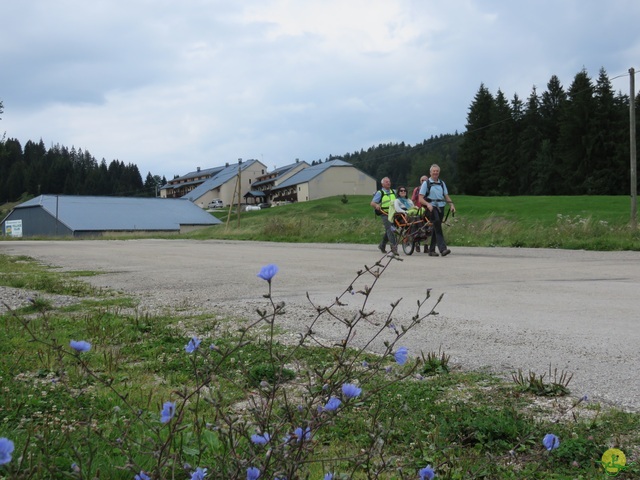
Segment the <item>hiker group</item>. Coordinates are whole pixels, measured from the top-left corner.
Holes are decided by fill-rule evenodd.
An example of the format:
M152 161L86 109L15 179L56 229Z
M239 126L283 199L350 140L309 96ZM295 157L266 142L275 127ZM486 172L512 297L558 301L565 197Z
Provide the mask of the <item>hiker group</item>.
M442 230L442 224L445 206L449 204L451 212L455 212L455 207L449 195L445 182L440 179L440 167L435 164L430 167L429 177L425 175L420 178L420 186L414 188L411 198L408 198L408 189L401 185L397 190L392 189L390 180L387 176L381 180L381 189L374 194L371 204L376 214L380 216L384 227L384 234L378 247L381 252L386 253L386 245L390 244L391 251L394 255L398 255L398 249L393 218L395 214L404 215L416 215L423 216L429 220L432 225L430 245L422 245L423 252L431 256L448 256L452 251L447 247ZM420 245L416 243L416 251L420 252Z

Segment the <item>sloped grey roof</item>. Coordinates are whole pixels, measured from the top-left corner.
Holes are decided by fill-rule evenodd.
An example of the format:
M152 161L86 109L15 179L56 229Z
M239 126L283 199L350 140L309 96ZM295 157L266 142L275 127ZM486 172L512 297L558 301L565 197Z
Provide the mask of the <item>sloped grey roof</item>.
M196 178L200 177L204 175L215 175L226 167L218 166L220 167L215 167L211 168L198 170L190 172L171 181L185 179Z
M202 182L202 180L190 180L192 181L177 183L179 184L167 184L160 189L162 190L177 190L193 184L197 184Z
M268 173L270 178L254 182L251 187L256 187L261 185L265 185L275 183L279 178L283 176L296 167L303 164L309 165L304 161L302 162L296 162L276 169Z
M79 196L51 195L42 195L16 206L15 210L38 207L42 208L73 231L166 230L180 230L180 225L214 225L222 222L192 203L178 199L118 197Z
M293 186L308 182L328 169L334 167L353 167L352 165L342 160L336 160L338 159L311 166L298 172L288 179L272 189L276 190Z
M237 175L238 171L238 165L240 165L241 172L247 168L257 162L257 160L249 160L240 164L234 164L224 168L212 177L206 180L200 185L182 197L180 198L189 200L193 202L209 191L217 188L221 186Z

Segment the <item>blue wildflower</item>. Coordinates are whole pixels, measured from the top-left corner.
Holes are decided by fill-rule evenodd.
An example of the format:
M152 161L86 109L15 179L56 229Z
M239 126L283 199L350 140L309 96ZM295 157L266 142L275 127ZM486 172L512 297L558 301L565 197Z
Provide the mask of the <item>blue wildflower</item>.
M330 411L334 411L338 409L342 402L337 398L332 396L324 407L324 410Z
M260 476L260 470L256 467L249 467L247 470L247 480L257 480Z
M70 343L70 347L78 352L85 352L90 350L91 346L92 345L88 342L84 341L79 341L71 340Z
M144 471L140 471L140 473L136 475L135 474L134 480L151 480L149 476L144 473Z
M304 430L300 427L299 427L294 430L294 434L297 438L298 443L299 442L303 440L309 440L310 438L310 427L306 427Z
M551 451L558 448L560 444L559 438L555 435L550 433L545 435L542 442L545 448L549 451Z
M257 276L270 283L272 279L277 273L279 269L278 269L277 265L273 264L268 264L270 265L263 266Z
M406 363L408 356L408 349L405 347L400 347L396 352L394 355L396 361L399 365L403 365Z
M264 435L255 434L251 436L251 440L254 444L263 445L269 442L271 436L267 433L262 434Z
M331 473L327 473L326 475L325 473L324 480L333 480L333 474Z
M0 465L5 464L11 461L11 455L14 450L14 443L10 440L4 437L0 438Z
M435 473L433 469L429 464L427 467L423 468L418 472L420 480L431 480L435 477Z
M207 470L208 469L199 467L192 473L191 480L203 480L204 478L207 474Z
M342 392L346 399L347 398L353 398L358 397L361 393L362 392L361 388L360 388L353 384L347 383L346 383L342 385Z
M184 348L187 353L192 353L196 350L197 350L201 342L198 338L194 337L193 337Z
M167 423L174 417L175 413L175 409L177 403L168 401L163 404L163 408L161 412L161 422L163 423Z

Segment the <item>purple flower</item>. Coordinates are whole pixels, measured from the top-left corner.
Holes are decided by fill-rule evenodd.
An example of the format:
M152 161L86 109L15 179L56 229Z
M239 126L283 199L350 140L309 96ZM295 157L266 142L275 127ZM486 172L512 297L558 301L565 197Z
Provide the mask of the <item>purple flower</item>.
M140 473L136 475L135 474L134 480L151 480L149 476L144 473L144 471L140 471Z
M333 474L331 473L327 473L326 475L325 473L324 480L333 480Z
M304 430L300 427L299 427L294 430L294 434L297 438L297 441L300 442L303 440L309 440L310 438L310 427L306 427Z
M247 480L257 480L260 476L260 470L256 467L249 467L247 470Z
M427 467L423 468L418 472L420 480L431 480L435 477L435 473L433 469L429 464Z
M4 437L0 438L0 465L5 464L11 461L11 455L14 450L14 443L10 440Z
M207 469L205 468L198 467L193 473L191 477L191 480L203 480L204 478L207 474Z
M263 445L269 442L271 436L267 433L262 434L264 435L255 434L251 436L251 440L254 444Z
M270 283L272 279L277 273L279 269L278 269L277 265L273 264L268 264L270 265L263 266L257 276Z
M193 337L184 348L187 353L192 353L196 350L197 350L201 342L198 338L194 337Z
M324 407L324 410L329 411L334 411L338 409L342 402L337 398L332 396Z
M342 385L342 392L346 399L347 398L353 398L358 397L361 393L362 392L361 388L360 388L353 384L347 383L346 383Z
M86 352L90 350L91 346L92 345L88 342L84 341L79 341L71 340L70 343L70 347L76 351L79 352Z
M559 438L555 435L550 433L545 435L542 442L545 448L549 451L551 451L558 448L560 444Z
M408 356L408 349L405 347L401 347L400 346L394 355L396 361L399 365L403 365L406 363Z
M173 402L168 401L163 404L163 408L161 412L161 422L163 423L167 423L174 417L176 404Z

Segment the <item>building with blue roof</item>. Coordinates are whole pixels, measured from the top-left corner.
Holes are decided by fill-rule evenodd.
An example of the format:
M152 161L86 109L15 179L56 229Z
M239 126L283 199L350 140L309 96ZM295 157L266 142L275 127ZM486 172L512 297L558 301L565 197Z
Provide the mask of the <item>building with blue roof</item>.
M51 236L79 237L134 232L164 232L183 233L223 222L192 203L184 200L141 197L110 197L55 195L42 195L17 206L3 219L0 225L5 236L16 237Z
M277 168L257 178L255 182L251 186L251 190L243 196L248 204L250 199L254 204L259 203L267 202L271 191L276 187L290 178L302 170L311 167L307 162L296 160L297 162Z
M274 186L269 192L269 202L297 202L315 200L332 196L353 195L374 195L378 184L374 178L342 160L336 159L308 167L299 171L284 181Z
M177 177L170 181L160 189L160 197L165 198L180 198L189 200L203 209L214 199L221 199L225 206L241 203L240 199L251 190L251 185L258 178L266 173L267 169L263 163L257 160L251 160L243 161L239 159L237 164L226 164L225 166L206 169L198 169L183 176Z

